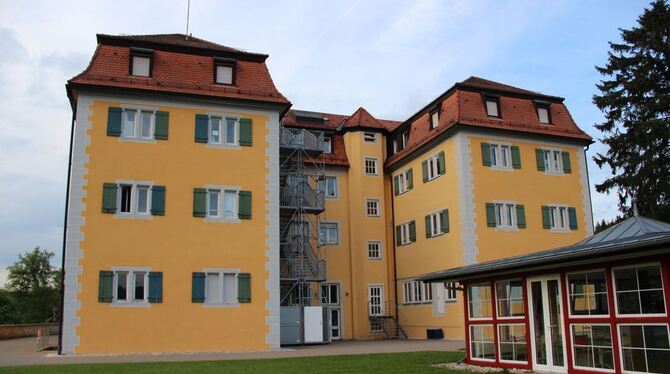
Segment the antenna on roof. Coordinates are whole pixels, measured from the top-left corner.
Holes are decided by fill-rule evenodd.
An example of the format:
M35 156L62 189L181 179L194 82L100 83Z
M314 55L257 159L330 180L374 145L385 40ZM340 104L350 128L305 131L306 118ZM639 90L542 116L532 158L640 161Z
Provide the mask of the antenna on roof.
M190 11L190 0L188 0L187 3L187 11L186 30L186 40L188 40L189 36L189 29Z
M639 216L639 214L637 202L637 198L632 198L631 201L633 210L633 214L635 217Z

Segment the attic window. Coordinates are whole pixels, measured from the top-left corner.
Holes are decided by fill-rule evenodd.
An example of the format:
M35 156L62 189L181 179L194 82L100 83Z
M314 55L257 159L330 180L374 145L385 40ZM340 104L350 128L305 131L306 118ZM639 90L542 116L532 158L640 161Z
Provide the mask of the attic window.
M376 133L372 132L365 132L364 135L364 141L370 143L376 143L377 137L376 138Z
M153 50L144 49L136 48L131 48L130 59L130 74L134 76L147 77L151 77L153 61Z
M488 96L485 96L485 106L486 112L488 117L495 117L499 118L501 117L500 108L500 101L499 97L491 96L486 95Z
M214 82L218 84L235 85L235 73L236 61L232 59L214 58Z
M536 106L538 118L540 123L547 124L551 124L550 108L550 104L546 103L536 103Z
M438 127L439 123L439 108L434 108L430 113L430 123L431 129L434 129Z

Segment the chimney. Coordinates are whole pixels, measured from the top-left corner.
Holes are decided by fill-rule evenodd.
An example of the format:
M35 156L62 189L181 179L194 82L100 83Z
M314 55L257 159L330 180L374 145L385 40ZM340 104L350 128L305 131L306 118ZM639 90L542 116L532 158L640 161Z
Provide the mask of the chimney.
M632 198L631 201L632 202L633 214L636 218L637 216L638 218L639 214L637 203L637 198Z

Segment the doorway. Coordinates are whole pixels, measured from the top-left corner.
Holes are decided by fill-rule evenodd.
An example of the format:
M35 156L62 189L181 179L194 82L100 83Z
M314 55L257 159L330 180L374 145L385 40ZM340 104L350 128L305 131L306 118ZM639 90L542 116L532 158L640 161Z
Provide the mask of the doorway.
M566 361L566 349L564 339L563 314L561 282L558 274L539 277L529 278L527 282L529 300L532 356L533 370L562 373L567 372Z

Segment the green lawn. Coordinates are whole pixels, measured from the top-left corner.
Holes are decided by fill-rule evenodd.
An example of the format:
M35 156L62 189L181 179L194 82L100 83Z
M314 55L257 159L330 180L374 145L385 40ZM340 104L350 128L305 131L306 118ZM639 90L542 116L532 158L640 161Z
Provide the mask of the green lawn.
M439 373L445 374L458 372L430 367L435 364L459 360L464 354L460 352L413 352L409 353L398 353L332 356L288 358L248 360L180 362L114 364L86 364L12 367L0 368L0 373L144 373L260 373L264 374L287 373L293 374L312 373Z

